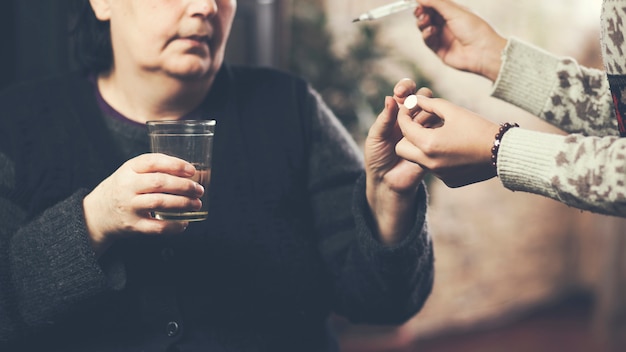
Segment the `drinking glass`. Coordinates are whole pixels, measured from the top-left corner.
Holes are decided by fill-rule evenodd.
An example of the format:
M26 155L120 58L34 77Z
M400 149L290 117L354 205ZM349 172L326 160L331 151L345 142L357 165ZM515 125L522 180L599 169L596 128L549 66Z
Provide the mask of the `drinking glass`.
M161 220L182 221L201 221L207 219L208 197L211 175L211 162L213 138L216 120L170 120L168 121L148 121L147 124L150 141L151 151L155 153L161 153L185 160L192 164L196 169L196 173L190 178L203 186L205 191L201 199L202 203L202 209L195 211L171 212L154 211L154 217Z

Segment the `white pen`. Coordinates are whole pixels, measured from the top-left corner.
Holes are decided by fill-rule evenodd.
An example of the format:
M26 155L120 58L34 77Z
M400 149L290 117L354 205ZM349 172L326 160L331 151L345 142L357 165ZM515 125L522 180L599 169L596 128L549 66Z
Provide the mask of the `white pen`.
M418 4L417 1L413 0L399 0L399 1L378 7L371 10L362 14L357 18L352 21L354 22L375 20L404 10L415 8Z

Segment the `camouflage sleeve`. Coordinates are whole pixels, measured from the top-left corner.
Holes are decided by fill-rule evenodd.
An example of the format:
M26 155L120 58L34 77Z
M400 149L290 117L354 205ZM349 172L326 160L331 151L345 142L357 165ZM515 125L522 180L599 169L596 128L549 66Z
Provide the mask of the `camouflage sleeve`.
M609 215L626 216L626 139L618 137L617 121L609 83L605 72L580 66L573 59L557 57L512 38L503 53L503 64L500 75L494 86L493 96L518 106L569 133L567 136L531 131L520 128L511 129L504 136L498 152L498 176L506 188L516 191L523 191L542 195L576 208Z
M582 67L572 58L559 58L543 50L522 42L512 37L503 53L503 65L499 76L493 87L492 95L497 98L506 101L523 109L568 133L579 133L592 136L610 136L618 134L615 112L606 74L600 70Z
M598 213L626 217L626 143L626 139L615 136L602 137L584 136L580 134L571 134L566 136L526 130L521 128L513 128L504 135L498 154L498 176L505 187L514 191L523 191L542 195L559 201L569 206Z

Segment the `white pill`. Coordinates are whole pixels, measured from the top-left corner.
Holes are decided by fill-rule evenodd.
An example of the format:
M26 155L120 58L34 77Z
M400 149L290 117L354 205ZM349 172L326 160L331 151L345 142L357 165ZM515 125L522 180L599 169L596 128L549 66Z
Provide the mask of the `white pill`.
M405 107L410 110L414 109L417 105L417 99L416 95L410 95L405 99L404 104Z

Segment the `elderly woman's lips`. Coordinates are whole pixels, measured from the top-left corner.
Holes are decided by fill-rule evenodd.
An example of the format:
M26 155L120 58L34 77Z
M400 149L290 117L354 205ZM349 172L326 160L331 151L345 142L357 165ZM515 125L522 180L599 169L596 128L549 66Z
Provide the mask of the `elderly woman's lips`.
M186 45L193 47L202 48L211 46L210 45L210 41L208 37L204 36L187 36L185 37L180 37L175 40Z
M205 36L195 35L191 35L189 36L180 38L180 39L192 41L200 43L207 43L209 42L209 38Z
M188 39L197 41L202 42L208 42L209 40L210 39L206 36L198 35L192 35L194 36L189 36L185 38Z

